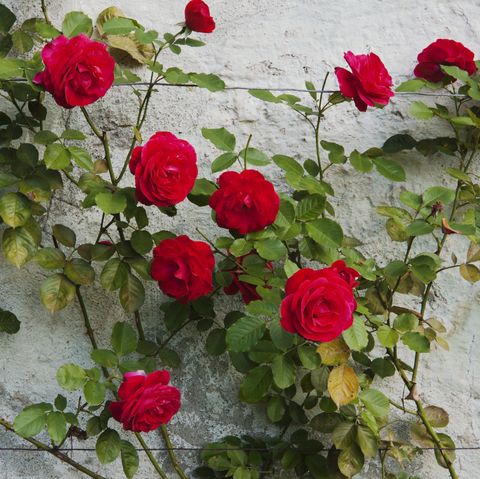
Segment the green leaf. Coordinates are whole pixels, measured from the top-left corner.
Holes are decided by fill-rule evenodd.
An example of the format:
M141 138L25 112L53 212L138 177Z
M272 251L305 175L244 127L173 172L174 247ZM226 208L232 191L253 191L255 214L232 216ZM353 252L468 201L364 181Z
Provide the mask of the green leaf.
M48 169L56 170L60 170L64 169L69 166L70 162L70 154L69 150L62 145L58 143L50 143L46 148L44 154L44 160L45 164Z
M251 95L263 101L274 103L279 103L282 101L279 99L269 91L268 90L252 89L248 91L250 95Z
M275 164L285 172L300 176L304 174L304 170L302 166L297 161L290 157L283 155L276 155L271 158Z
M153 246L153 239L149 232L143 230L137 230L132 233L131 240L131 244L134 250L138 253L142 255L149 253Z
M128 324L124 322L117 322L113 328L111 340L112 346L115 352L120 356L124 356L134 352L137 347L137 337L135 332L132 327Z
M419 322L418 318L412 314L405 313L401 314L395 318L393 325L396 330L403 333L404 332L411 331L415 330L418 326Z
M441 70L446 73L450 76L456 79L460 80L464 82L468 82L469 78L470 78L468 72L456 66L452 65L440 65Z
M137 277L132 274L128 274L127 279L121 287L119 292L120 302L125 311L131 313L138 311L143 304L145 300L145 290L141 281Z
M68 279L74 283L78 285L85 285L92 284L95 279L95 271L91 265L88 262L78 258L74 258L66 263L64 268L64 272Z
M62 24L62 28L63 34L69 38L79 35L80 33L84 33L90 37L93 31L93 27L92 20L82 12L74 11L70 12L66 15Z
M20 322L17 318L12 312L0 310L0 331L9 334L14 334L18 332L20 328Z
M76 236L73 230L61 224L53 225L52 233L56 240L65 246L70 247L74 247L76 243Z
M24 53L29 52L33 48L34 44L32 37L28 34L21 30L18 30L12 34L12 41L14 46L20 53Z
M409 150L415 147L417 143L410 135L406 134L396 134L386 140L382 148L383 151L390 154L399 152L405 150Z
M283 243L279 239L273 238L255 242L255 248L260 256L265 259L273 261L278 260L284 257L287 253L287 249Z
M112 368L116 366L118 362L117 357L114 352L109 350L103 349L94 349L91 353L91 358L95 363L108 368Z
M212 173L216 173L223 170L227 169L233 165L236 160L237 156L234 152L228 152L223 154L218 157L212 162L211 169Z
M58 383L62 389L69 391L74 391L82 388L87 379L87 375L85 370L79 366L74 364L65 364L59 368L56 374L56 378Z
M322 148L329 152L329 161L334 164L340 164L345 163L346 159L343 146L335 143L321 140L321 144Z
M208 206L211 195L217 190L217 186L212 182L204 178L200 178L196 180L193 188L188 196L188 198L190 201L198 206Z
M350 328L343 332L343 338L351 350L360 351L366 347L368 343L368 336L365 324L361 317L355 316L352 325Z
M274 383L281 389L285 389L289 387L295 383L296 374L296 370L295 365L291 359L287 356L280 354L275 357L272 362L272 370Z
M433 112L430 107L429 107L424 103L420 101L414 101L411 105L409 111L412 116L417 119L422 120L430 120L433 116Z
M101 464L106 464L112 462L120 455L121 449L121 440L119 434L114 430L110 429L106 429L98 438L96 444L96 453L99 460Z
M431 205L436 202L440 202L446 205L453 202L455 198L455 191L451 189L445 187L439 186L433 186L435 187L428 188L423 195L423 203L426 205Z
M255 148L249 147L248 150L244 149L238 154L239 158L243 161L246 153L247 164L258 166L264 166L270 163L270 160L266 154L259 150Z
M129 442L125 440L121 440L120 444L121 452L121 458L123 470L125 475L128 479L132 479L135 475L138 469L139 465L139 459L138 454L135 447Z
M23 63L21 60L9 58L0 58L0 79L6 80L17 77L23 75Z
M412 350L418 353L426 353L430 351L430 343L428 339L424 336L417 332L408 332L402 335L402 342Z
M298 347L297 352L300 360L302 364L306 369L313 370L317 369L321 363L320 355L316 352L315 348L308 344L303 344Z
M393 181L401 182L405 181L406 177L405 171L402 166L393 160L386 159L382 157L377 157L372 160L376 167L378 172L385 177Z
M124 285L127 280L129 272L128 265L124 262L117 258L112 258L105 264L100 277L100 282L103 288L109 291L114 291L120 288Z
M11 192L4 195L0 198L0 215L4 223L15 228L19 226L23 226L28 220L32 214L30 207L30 202L27 197L19 193L15 193Z
M88 381L84 386L83 390L85 398L89 405L94 406L100 405L104 402L106 393L106 389L105 384L94 381Z
M105 16L108 19L102 21L101 28L106 35L126 35L137 29L137 25L132 19L113 14L115 16L109 18ZM99 22L97 19L97 27ZM105 12L104 10L101 15Z
M63 411L67 406L67 400L63 395L59 394L58 394L55 399L54 404L57 409L61 411Z
M428 406L424 408L425 414L427 418L431 425L435 428L442 428L447 426L449 422L449 416L447 412L443 409L437 406Z
M34 137L35 144L36 143L46 145L53 143L58 140L58 136L54 133L48 130L44 130L37 132Z
M396 370L392 362L387 359L381 358L376 358L371 362L370 367L376 374L382 378L389 377L394 375Z
M434 230L434 226L428 223L424 220L419 219L412 222L406 227L406 231L409 236L419 236L429 234Z
M10 29L16 21L16 17L14 13L8 8L4 5L0 3L0 33L8 33Z
M103 193L98 193L95 197L95 202L104 213L109 214L115 214L123 212L127 206L127 199L125 195L120 192L111 193L105 192Z
M16 433L23 437L31 437L36 435L40 433L46 425L46 421L47 417L43 408L30 407L23 410L15 419L13 425Z
M226 342L229 351L236 352L242 352L249 351L262 337L265 331L266 326L265 321L259 318L246 316L246 317L241 318L228 328L226 335Z
M393 348L397 342L399 337L397 332L393 329L386 325L383 325L378 328L377 332L377 336L380 342L384 347L389 348Z
M236 144L236 140L234 135L224 128L212 129L202 128L202 133L203 137L211 142L219 149L224 151L231 152L234 150Z
M18 267L22 266L32 258L35 254L37 249L38 239L35 230L33 235L27 224L26 226L14 229L9 228L4 231L2 241L2 250L5 257L9 262Z
M414 79L410 80L407 80L402 83L396 88L396 92L415 92L421 90L425 85L425 81L420 79Z
M359 393L359 398L363 403L368 410L376 417L380 417L382 418L387 416L389 409L389 400L384 394L379 391L372 389L366 389Z
M308 195L299 202L297 206L296 215L298 220L303 221L311 221L317 219L321 214L324 210L326 202L325 196L319 195Z
M84 133L78 130L72 129L65 129L61 135L61 138L69 140L82 140L86 139L86 137Z
M329 248L337 248L342 245L343 239L343 232L341 226L336 222L327 218L321 218L306 224L307 232L314 241L322 246Z
M65 417L63 413L58 411L54 411L49 413L47 417L47 427L48 433L51 439L55 444L59 444L65 437L67 433L67 423Z
M19 182L20 180L19 178L12 174L3 172L0 172L0 188L4 188L10 186L11 186Z
M40 294L42 303L46 308L48 310L53 313L63 309L71 303L73 302L76 292L75 285L71 283L67 277L62 274L57 273L49 277L42 282L40 289Z
M239 397L243 402L252 403L258 402L268 393L273 381L272 370L267 366L258 366L248 372L240 387Z
M371 171L373 167L373 164L371 159L365 155L363 155L356 150L354 150L351 154L349 158L350 162L355 169L363 173L366 173Z
M79 147L73 146L69 146L68 151L75 162L79 167L88 171L93 172L94 168L94 165L90 155L85 149Z
M332 440L336 448L341 450L347 448L354 442L356 434L356 428L355 423L349 421L345 421L338 424L333 431L332 436Z
M370 429L366 426L360 425L357 430L357 440L361 450L365 457L373 458L377 455L378 451L378 440Z
M226 349L226 333L225 329L218 328L211 330L206 340L206 349L209 354L213 356L218 356L224 353Z
M190 73L189 77L191 81L201 88L205 88L212 92L216 92L221 91L225 89L225 84L223 80L215 74L195 73Z
M286 410L285 402L282 398L278 396L273 396L269 401L267 407L267 415L270 421L274 423L280 421L284 417Z

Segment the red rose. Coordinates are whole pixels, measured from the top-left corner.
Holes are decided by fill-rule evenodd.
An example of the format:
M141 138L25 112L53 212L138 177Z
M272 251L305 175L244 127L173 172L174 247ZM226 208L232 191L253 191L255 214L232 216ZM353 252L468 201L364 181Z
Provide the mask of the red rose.
M212 250L207 243L193 240L184 235L171 239L164 239L153 251L154 258L151 268L151 275L154 280L158 281L160 289L167 295L185 303L206 295L213 290L212 278L215 262Z
M220 227L231 229L243 234L261 230L274 222L279 210L280 200L271 183L266 180L260 172L253 170L245 170L240 173L234 172L226 172L221 175L218 180L219 189L213 193L210 199L210 207L216 211L216 221Z
M137 200L146 205L155 205L159 207L166 207L175 205L183 201L193 188L198 172L196 162L196 154L194 148L186 141L179 139L171 133L165 132L156 132L145 145L134 148L129 165L130 170L135 176L136 192Z
M227 270L231 273L232 281L230 285L223 288L226 295L235 295L239 291L245 304L248 304L253 301L262 299L261 297L257 292L255 285L240 280L239 276L246 274L244 270L237 265L234 270ZM237 258L237 263L243 264L245 258L251 255L251 253ZM265 262L265 269L272 271L273 267L271 262Z
M211 17L209 8L207 4L201 0L191 0L187 5L185 9L185 19L186 25L190 30L203 33L211 33L215 28L215 20Z
M352 286L344 279L340 275L336 266L317 270L306 268L298 271L287 280L286 287L286 295L281 304L281 325L288 332L298 334L306 339L313 341L328 342L333 340L353 324L353 314L357 306L352 290Z
M452 81L456 81L441 70L441 65L452 66L456 66L471 75L476 72L476 65L474 61L474 53L468 49L462 44L453 40L445 39L438 39L423 50L417 57L418 63L414 70L415 76L431 82L439 82L445 79Z
M330 267L338 273L342 279L343 279L349 284L351 288L355 288L360 284L357 280L361 275L354 269L347 266L343 260L338 260L332 263Z
M114 419L122 423L124 429L137 432L148 432L156 429L170 421L180 408L180 391L176 388L169 385L170 375L166 369L147 374L143 371L125 373L124 379L118 390L119 401L110 403L108 407Z
M56 38L45 46L42 51L42 58L46 68L42 72L36 73L33 82L40 85L52 94L57 104L66 108L72 108L76 106L84 106L92 103L104 96L111 86L114 80L114 72L115 62L108 52L105 44L91 40L84 33L69 39L63 35Z
M353 99L356 106L360 111L365 112L368 106L386 105L394 94L391 88L393 85L392 79L384 65L378 56L373 53L367 54L355 55L351 52L347 52L344 56L352 71L347 70L339 67L335 68L335 73L339 82L341 92L345 97Z

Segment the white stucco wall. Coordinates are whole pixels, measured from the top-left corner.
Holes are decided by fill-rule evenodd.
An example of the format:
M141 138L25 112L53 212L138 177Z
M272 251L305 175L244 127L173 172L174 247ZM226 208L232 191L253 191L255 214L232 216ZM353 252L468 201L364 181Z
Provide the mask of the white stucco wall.
M201 49L185 49L181 56L165 55L164 64L220 74L229 85L302 87L305 78L319 84L326 71L343 64L343 51L350 50L356 53L374 51L380 55L397 84L412 72L417 53L436 38L453 38L480 52L480 31L475 26L480 15L480 2L469 0L331 0L208 0L218 29L207 37L208 46ZM0 293L2 307L14 311L23 323L18 335L0 337L0 414L12 418L28 403L54 399L58 389L54 378L57 368L67 361L89 366L89 347L77 303L51 317L39 302L38 288L44 273L32 265L18 272L0 259ZM226 127L239 136L253 134L253 144L272 154L290 154L304 159L313 155L313 146L306 126L288 108L265 104L240 91L213 94L197 89L163 88L155 95L143 134L145 139L157 130L169 130L192 142L199 155L200 174L208 176L215 153L199 132L201 127ZM450 412L451 424L448 430L459 446L480 445L480 337L478 326L480 289L461 280L456 273L444 272L433 290L432 312L446 322L451 351L435 350L424 363L419 378L419 393L426 402L442 406ZM204 352L204 340L193 326L176 344L185 365L173 373L173 382L184 390L183 410L170 426L176 445L198 446L229 433L263 433L273 428L265 425L263 408L239 405L236 397L240 376L230 368L225 358L210 360ZM373 175L360 175L347 166L337 168L331 178L338 195L338 215L346 232L364 240L366 253L382 260L401 254L404 245L391 243L383 230L383 220L373 213L374 206L395 199L403 186ZM325 138L344 144L347 150L380 145L394 133L413 131L417 137L426 136L434 124L422 125L408 118L408 98L398 96L384 110L360 114L346 103L332 112L325 123ZM174 32L176 22L181 21L185 0L49 0L48 5L52 20L59 25L65 12L80 9L94 18L102 9L115 4L149 28ZM95 119L104 129L111 130L114 164L121 165L130 141L130 130L120 128L133 116L134 96L117 87L92 109ZM0 479L75 479L82 476L45 453L0 452ZM91 234L100 217L79 209L76 193L69 187L54 199L46 225L60 222L75 227L80 241L93 241ZM125 316L114 295L104 294L99 287L88 288L86 296L95 331L105 346L113 323ZM441 183L445 158L425 158L412 153L401 158L408 175L409 190L420 191L428 185ZM159 214L150 215L153 224L195 236L195 225L212 232L209 208L199 210L184 203L173 221ZM163 334L159 305L163 298L153 287L142 310L148 334ZM432 454L427 452L410 469L424 479L446 479L449 474L437 466ZM477 451L459 451L457 465L461 478L479 478L480 456ZM65 120L87 132L78 111L53 110L47 122L59 129ZM21 17L40 16L39 2L28 0L2 0ZM454 250L462 258L467 244L453 237L446 248L445 258ZM98 469L92 453L74 452L73 457ZM0 446L22 444L13 436L0 429ZM118 463L104 469L106 477L114 479L123 477ZM187 469L196 465L196 454L178 453ZM361 478L374 479L381 476L373 461ZM153 477L149 464L145 461L138 478ZM95 138L89 137L89 147L100 156L100 148ZM400 397L402 388L399 382L390 392ZM149 444L159 443L156 433L148 436ZM272 178L280 188L280 176Z

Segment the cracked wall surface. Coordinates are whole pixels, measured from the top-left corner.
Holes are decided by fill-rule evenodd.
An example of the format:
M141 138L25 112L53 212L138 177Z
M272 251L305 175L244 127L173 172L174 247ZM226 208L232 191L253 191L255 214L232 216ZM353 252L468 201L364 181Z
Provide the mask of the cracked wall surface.
M380 55L397 84L411 74L417 53L436 38L454 38L478 53L480 49L480 2L469 0L362 0L208 0L218 29L206 38L208 45L201 49L185 49L180 58L166 53L163 64L182 67L188 71L219 73L228 85L303 88L305 78L320 84L325 72L344 65L343 51L358 53L373 51ZM0 337L0 415L12 418L28 403L53 400L58 392L55 375L58 366L70 361L89 367L89 347L77 303L52 316L41 306L38 289L45 273L33 264L19 271L0 258L0 293L2 307L14 311L23 323L18 335ZM154 97L143 133L145 139L158 130L168 130L192 143L198 152L200 176L210 176L210 162L218 155L200 133L201 127L227 127L243 142L253 133L253 145L270 154L287 154L303 159L314 156L310 132L295 113L282 106L261 103L242 90L213 94L201 89L160 88ZM446 322L450 351L434 350L420 370L419 393L424 400L449 410L451 421L449 430L458 446L480 445L480 380L479 287L468 284L454 272L445 271L433 289L428 312ZM229 433L267 434L277 430L265 422L263 407L242 405L236 398L241 375L232 369L225 357L210 359L204 351L205 337L192 326L172 342L182 357L183 366L173 372L173 382L183 390L183 409L171 425L173 440L177 446L196 447ZM384 220L374 213L375 205L395 201L403 186L375 175L361 175L345 164L331 173L339 221L347 233L363 240L365 252L382 262L402 254L402 245L391 242L384 231ZM420 123L408 117L409 97L398 96L384 109L361 114L347 103L333 110L324 123L324 138L344 145L347 151L381 145L393 133L413 132L417 139L440 133L436 122ZM114 4L152 30L176 32L175 24L181 21L185 0L51 0L47 2L52 20L58 25L66 12L80 9L94 18L103 9ZM120 167L129 148L130 130L122 126L128 124L135 113L135 97L125 88L114 88L90 110L95 121L111 135L114 165ZM78 479L82 475L44 453L0 452L0 479ZM78 207L80 197L69 185L54 198L44 225L46 230L58 221L75 229L80 242L93 241L100 215ZM93 285L85 293L93 327L105 348L113 323L126 316L116 298ZM450 184L441 172L450 162L444 157L425 158L413 153L399 158L407 172L409 190L420 192L432 184ZM196 237L195 226L214 233L208 208L193 208L185 202L174 219L151 212L151 225ZM165 335L159 307L164 298L154 286L149 287L142 311L147 335ZM52 107L47 120L49 129L60 131L66 121L70 127L88 131L77 108L68 112ZM447 479L449 473L437 466L432 453L427 452L413 463L410 470L424 479ZM461 478L479 478L480 456L477 451L458 451L458 467ZM31 0L3 0L21 19L40 14L39 2ZM446 259L454 252L462 259L467 243L454 237L443 252ZM179 458L189 472L197 463L197 453L182 452ZM94 453L74 452L72 457L97 469ZM372 460L359 478L380 478L378 465ZM24 443L0 429L0 447ZM123 478L118 462L103 469L109 479ZM93 156L101 157L101 144L91 135L86 142ZM284 188L278 169L266 168L266 173L280 190ZM152 477L152 470L145 460L137 477ZM399 382L391 385L389 392L399 398L403 388ZM150 444L159 444L156 433L147 437ZM422 240L415 245L418 250L430 245ZM220 312L231 306L225 303L218 306ZM125 184L133 184L131 175L127 175ZM333 78L328 86L336 88Z

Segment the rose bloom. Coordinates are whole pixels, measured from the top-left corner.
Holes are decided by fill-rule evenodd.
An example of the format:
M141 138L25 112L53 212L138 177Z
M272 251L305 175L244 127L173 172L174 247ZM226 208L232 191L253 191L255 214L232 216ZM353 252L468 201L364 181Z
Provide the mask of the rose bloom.
M170 132L156 132L147 142L144 146L136 147L133 151L129 165L130 170L135 176L136 194L138 201L146 205L155 205L159 207L166 207L175 205L183 201L193 188L198 172L196 161L196 153L193 147L186 141L179 139Z
M352 289L357 287L360 283L356 280L360 277L360 274L354 269L347 266L343 260L338 260L331 264L330 268L337 272L343 280L344 279L347 283Z
M35 75L33 82L40 85L52 94L58 105L67 108L72 108L76 106L84 106L92 103L104 96L111 86L114 80L114 70L115 62L108 52L105 44L91 40L84 33L69 39L63 35L56 38L45 46L42 51L42 58L46 68Z
M338 263L321 270L315 270L307 268L299 270L286 281L286 295L281 304L281 326L290 333L296 333L308 340L320 342L330 342L353 324L353 314L357 306L352 289L351 281L358 277L358 273L353 274L339 267Z
M456 80L449 76L441 70L441 65L454 66L466 71L470 75L474 74L476 70L476 65L474 61L474 53L468 49L461 43L448 39L438 39L425 48L417 57L418 63L414 70L414 75L419 78L432 82L439 82L446 79L450 82Z
M372 107L382 105L386 105L394 94L391 88L393 85L392 79L384 65L378 56L373 53L356 55L351 52L346 52L344 57L351 69L351 72L341 67L336 67L335 71L339 84L341 92L345 97L353 99L356 106L362 112L366 111L368 105Z
M237 265L234 269L227 271L231 273L232 280L231 284L225 287L224 288L224 293L228 295L234 295L240 291L244 304L248 304L253 301L261 299L261 296L257 293L256 286L252 284L242 281L240 278L240 276L246 273ZM273 271L273 266L271 262L266 262L265 265L266 270ZM237 258L237 262L241 264L243 263L245 258L251 254L251 253Z
M265 179L260 172L253 170L245 170L240 173L231 171L223 173L218 180L219 189L211 196L209 204L215 211L217 224L221 227L234 230L240 234L245 234L263 229L274 222L279 210L280 200L271 183Z
M190 30L202 33L211 33L215 28L215 20L211 17L208 5L203 0L191 0L187 5L185 9L185 19L186 25Z
M212 279L215 262L212 250L207 243L191 240L187 235L182 235L175 238L163 240L153 251L153 260L151 268L151 277L157 281L161 290L167 295L176 299L183 304L209 294L213 289Z
M181 393L178 389L168 384L170 379L170 373L164 369L146 375L144 371L131 372L124 374L124 379L118 390L119 401L109 403L109 409L114 419L122 423L124 429L137 432L148 432L157 429L162 425L167 424L179 410Z

